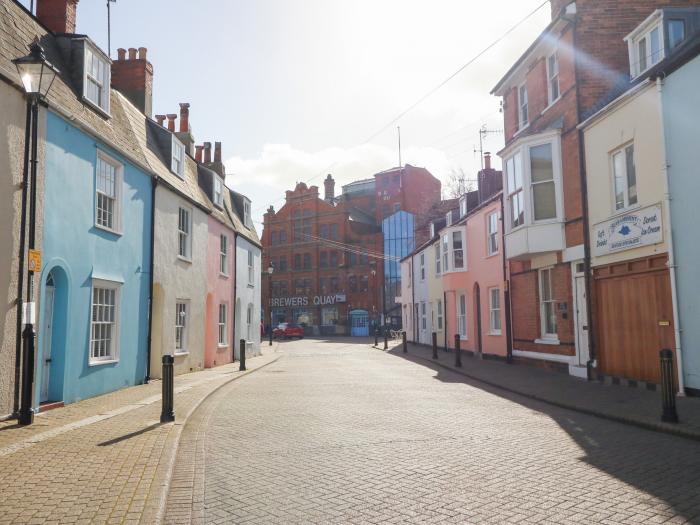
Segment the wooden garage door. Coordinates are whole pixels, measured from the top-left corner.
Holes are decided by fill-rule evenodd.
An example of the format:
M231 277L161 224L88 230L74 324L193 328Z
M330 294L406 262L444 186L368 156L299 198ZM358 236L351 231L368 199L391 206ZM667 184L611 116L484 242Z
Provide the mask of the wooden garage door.
M665 255L598 268L594 270L595 285L596 323L597 346L600 369L604 374L659 383L659 349L674 347L674 333L670 283Z

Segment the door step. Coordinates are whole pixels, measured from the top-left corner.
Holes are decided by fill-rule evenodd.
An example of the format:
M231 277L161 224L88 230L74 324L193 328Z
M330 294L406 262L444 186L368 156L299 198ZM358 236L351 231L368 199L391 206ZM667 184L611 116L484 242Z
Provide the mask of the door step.
M50 401L48 402L40 403L39 412L44 412L55 409L59 408L64 407L64 402L62 401Z
M588 379L588 370L586 366L580 365L573 365L569 364L569 375L580 378L584 379Z

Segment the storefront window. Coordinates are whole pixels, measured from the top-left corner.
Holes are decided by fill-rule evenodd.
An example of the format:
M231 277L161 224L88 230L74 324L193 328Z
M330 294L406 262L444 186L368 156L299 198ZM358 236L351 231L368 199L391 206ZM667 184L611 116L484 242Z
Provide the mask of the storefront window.
M338 321L338 311L337 307L323 307L321 311L321 321L323 326L337 325Z

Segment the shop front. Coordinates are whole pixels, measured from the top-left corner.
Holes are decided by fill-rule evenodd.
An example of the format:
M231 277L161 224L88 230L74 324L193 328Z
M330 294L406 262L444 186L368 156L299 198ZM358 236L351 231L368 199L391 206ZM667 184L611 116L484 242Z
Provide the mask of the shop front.
M283 297L272 298L271 303L274 325L286 322L297 324L303 327L307 336L322 335L342 335L346 333L346 324L341 321L347 317L346 294L332 294L330 295Z

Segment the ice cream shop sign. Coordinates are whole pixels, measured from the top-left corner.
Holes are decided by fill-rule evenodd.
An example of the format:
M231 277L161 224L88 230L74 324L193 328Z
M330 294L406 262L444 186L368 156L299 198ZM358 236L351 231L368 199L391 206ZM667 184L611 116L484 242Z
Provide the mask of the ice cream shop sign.
M309 297L305 296L271 298L270 301L272 307L302 307L311 305L318 306L332 305L346 302L346 294L333 294L331 295L325 295Z
M663 241L661 205L655 205L646 208L629 212L594 226L593 247L594 255L599 256L647 245L657 244Z

